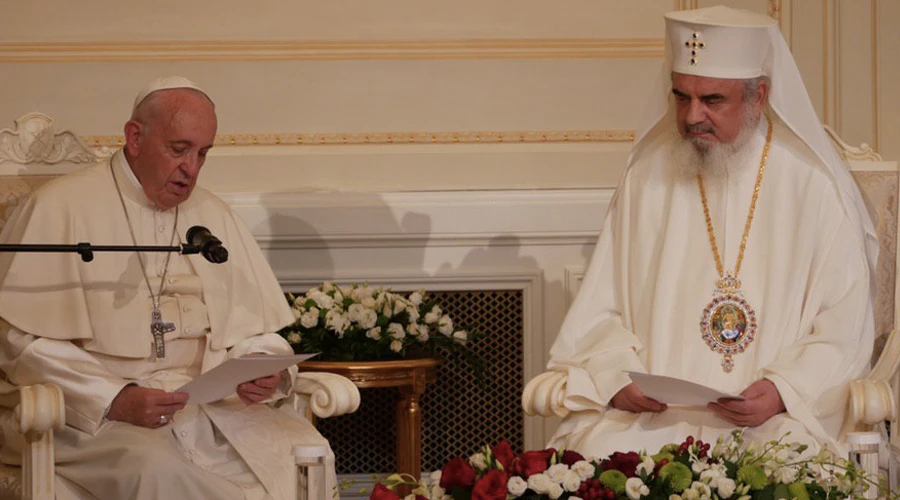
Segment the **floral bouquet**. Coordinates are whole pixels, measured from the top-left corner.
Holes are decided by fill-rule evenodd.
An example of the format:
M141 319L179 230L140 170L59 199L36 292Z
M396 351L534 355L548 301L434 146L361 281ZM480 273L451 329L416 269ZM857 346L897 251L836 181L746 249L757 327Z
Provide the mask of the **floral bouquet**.
M456 327L450 317L423 291L414 292L406 296L381 288L372 288L367 285L338 286L328 281L302 295L286 294L295 318L294 322L279 331L298 353L321 352L318 359L336 361L365 361L399 359L410 356L435 355L439 350L461 352L468 361L473 362L477 360L470 348L477 335Z
M370 500L398 500L397 486L415 487L409 500L507 500L519 498L526 500L637 500L641 499L654 500L767 500L784 499L805 500L863 498L868 487L877 488L877 484L852 463L825 450L814 456L805 456L806 445L784 442L784 438L761 445L745 442L741 430L735 430L728 439L720 438L714 446L689 437L683 443L664 446L655 456L642 452L617 452L603 460L589 460L574 451L540 450L515 455L507 441L483 449L467 459L454 458L440 471L433 473L431 484L395 474L376 486L370 496Z

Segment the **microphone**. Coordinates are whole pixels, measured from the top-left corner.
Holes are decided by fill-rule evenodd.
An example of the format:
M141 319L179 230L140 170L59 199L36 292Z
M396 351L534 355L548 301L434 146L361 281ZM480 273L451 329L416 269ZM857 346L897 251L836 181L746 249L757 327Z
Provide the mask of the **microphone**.
M209 261L213 263L222 263L227 261L228 257L228 252L226 248L222 246L222 241L212 235L210 231L205 227L201 226L191 226L186 234L186 239L189 244L199 249L199 252Z

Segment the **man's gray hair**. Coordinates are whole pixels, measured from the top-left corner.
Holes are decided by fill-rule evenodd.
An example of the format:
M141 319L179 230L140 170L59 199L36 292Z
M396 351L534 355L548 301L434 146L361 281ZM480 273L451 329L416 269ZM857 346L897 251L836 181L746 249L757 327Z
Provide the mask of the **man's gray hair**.
M744 79L743 84L744 93L743 98L744 103L754 102L758 96L760 84L764 81L767 85L770 83L770 79L766 75L754 78Z

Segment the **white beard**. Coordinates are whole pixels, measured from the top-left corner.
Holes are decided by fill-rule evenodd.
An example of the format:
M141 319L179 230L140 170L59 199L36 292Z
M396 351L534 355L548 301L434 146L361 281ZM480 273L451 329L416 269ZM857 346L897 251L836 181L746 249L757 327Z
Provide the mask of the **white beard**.
M698 146L692 140L682 137L678 131L673 128L671 132L671 160L673 164L673 170L677 180L695 182L698 175L702 175L705 184L712 186L724 181L726 173L729 169L733 170L748 164L750 153L757 149L755 145L758 134L758 126L761 116L753 118L748 117L743 124L737 137L731 143L716 143L706 146Z

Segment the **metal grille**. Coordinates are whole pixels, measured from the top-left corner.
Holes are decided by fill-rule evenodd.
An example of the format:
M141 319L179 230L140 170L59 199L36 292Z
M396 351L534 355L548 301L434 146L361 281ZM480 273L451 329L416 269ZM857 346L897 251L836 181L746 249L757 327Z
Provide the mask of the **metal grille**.
M514 449L524 449L524 422L520 402L524 382L523 325L523 293L519 290L433 291L432 296L440 301L441 307L454 319L454 323L485 334L479 342L479 352L485 362L485 387L483 392L465 361L458 355L448 355L445 362L439 367L436 382L428 387L421 401L423 412L422 447L422 471L439 470L447 461L458 456L467 457L483 444L492 444L501 439L508 439ZM395 388L361 390L361 407L353 414L321 420L316 426L328 440L336 456L337 474L388 473L396 471L395 448Z

